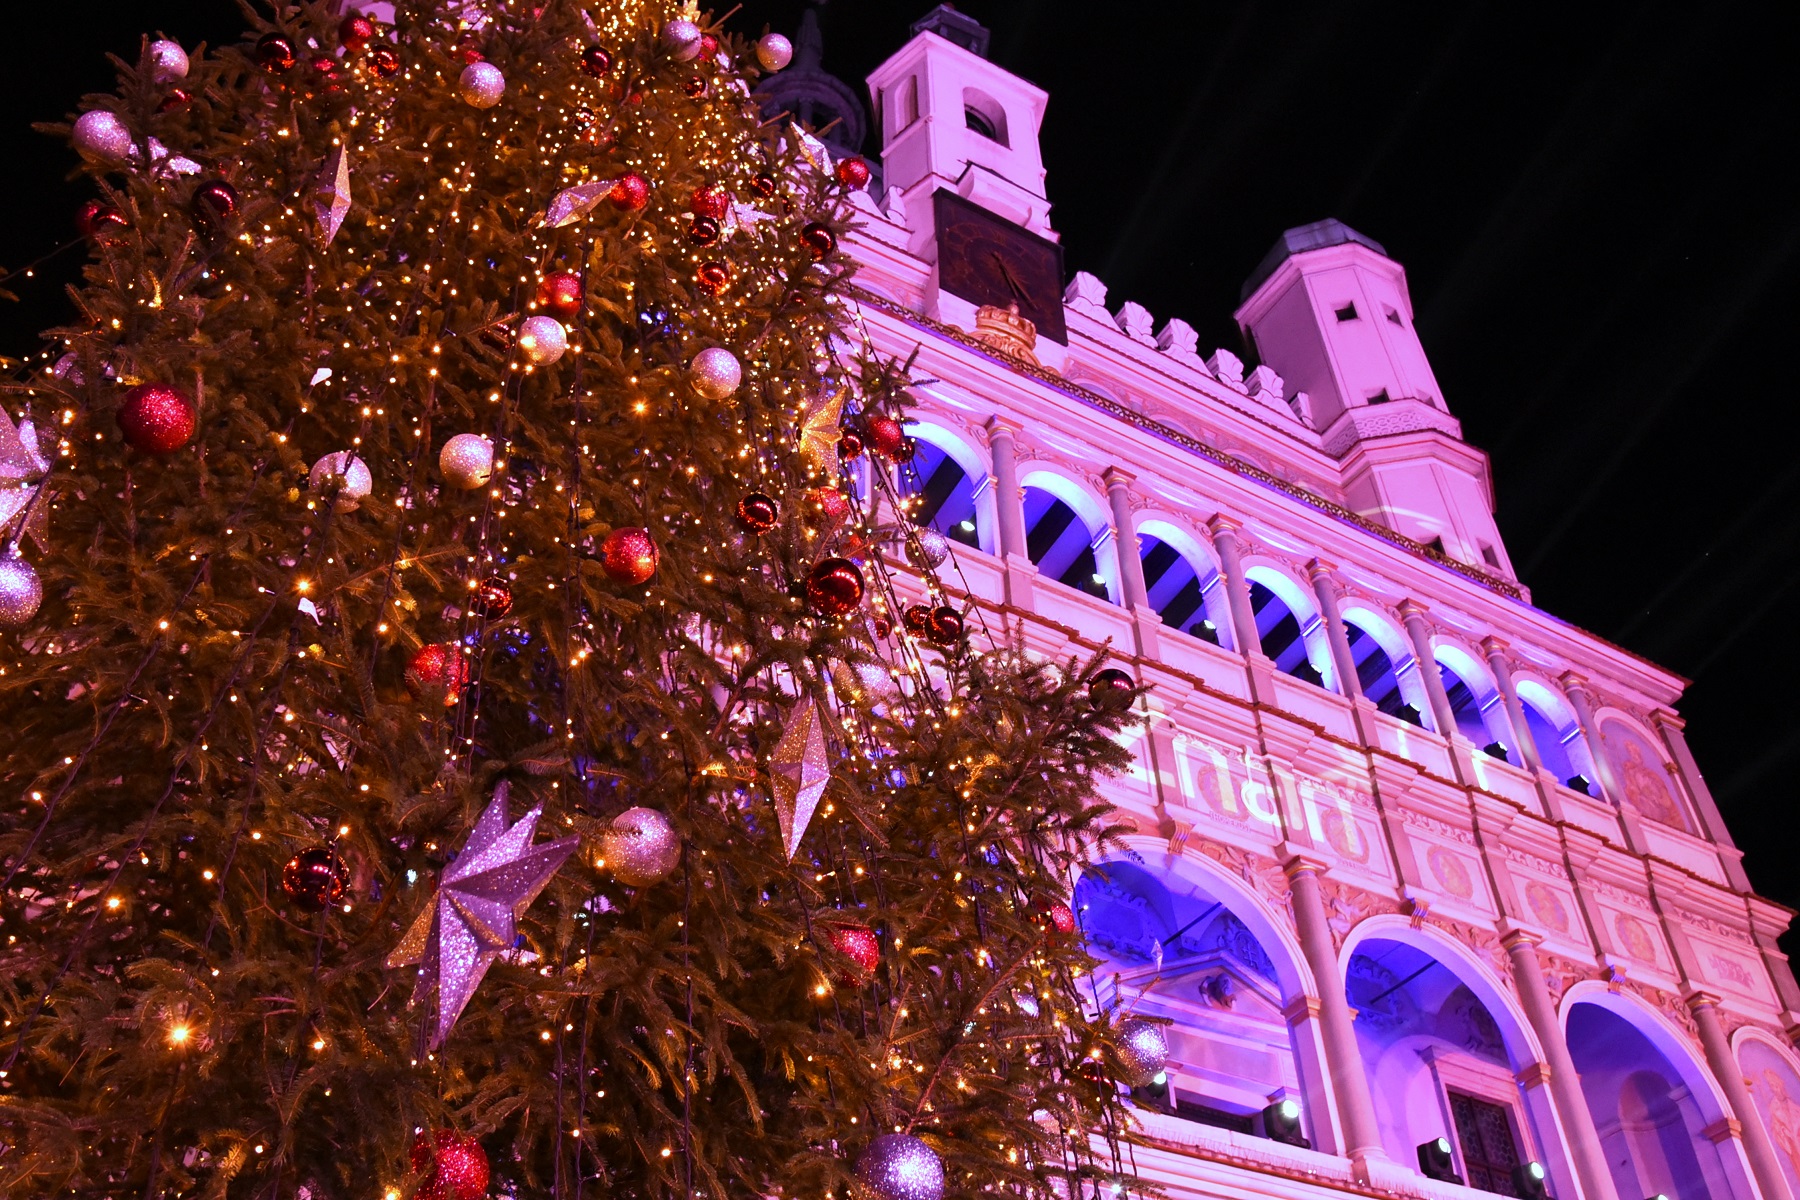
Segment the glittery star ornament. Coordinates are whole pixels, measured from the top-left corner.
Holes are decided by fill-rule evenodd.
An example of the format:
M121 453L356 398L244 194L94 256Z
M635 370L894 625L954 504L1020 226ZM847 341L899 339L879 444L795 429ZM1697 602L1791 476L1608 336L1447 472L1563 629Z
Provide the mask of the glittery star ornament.
M542 219L543 224L552 228L558 228L572 223L588 214L611 193L617 181L608 179L577 185L558 192L547 207Z
M314 211L319 223L322 244L329 245L337 234L351 207L350 162L346 148L340 146L330 156L314 181L313 190Z
M772 755L769 768L784 848L789 859L793 858L830 781L830 770L821 717L812 698L808 695L794 710Z
M919 1138L897 1133L875 1138L857 1161L855 1169L857 1195L863 1200L942 1200L945 1188L945 1176L942 1161L932 1149Z
M0 408L0 535L12 533L21 538L28 535L42 551L48 552L48 497L37 497L38 490L51 465L40 449L38 437L33 423L27 420L14 425L10 415Z
M421 1002L434 987L437 992L437 1018L431 1046L442 1043L493 961L514 947L518 919L580 843L575 836L533 847L531 841L543 807L534 807L514 825L507 826L507 787L503 783L473 829L459 857L443 872L436 895L386 961L390 968L419 964L419 976L412 1002Z
M842 435L839 427L847 391L840 389L804 416L800 433L800 452L812 468L834 480L839 473L838 443Z

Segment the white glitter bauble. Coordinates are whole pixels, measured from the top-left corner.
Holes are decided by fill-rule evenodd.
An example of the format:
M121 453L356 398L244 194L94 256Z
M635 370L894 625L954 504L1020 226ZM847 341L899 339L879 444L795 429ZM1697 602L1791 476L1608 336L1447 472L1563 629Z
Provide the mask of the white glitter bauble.
M1121 1081L1132 1087L1147 1086L1165 1069L1170 1052L1164 1028L1160 1023L1134 1019L1123 1022L1118 1028L1118 1047L1122 1071Z
M123 162L132 150L132 137L130 131L118 117L110 111L95 109L82 114L76 121L73 128L73 140L78 152L89 158L107 162Z
M186 77L190 66L188 55L178 42L167 40L159 40L152 43L148 49L148 60L153 80L159 83L166 83Z
M755 49L757 60L764 70L771 72L777 72L789 65L793 56L793 46L788 38L778 33L771 32L764 35L757 43Z
M657 883L668 875L680 861L681 840L665 815L653 809L634 807L616 816L602 835L602 856L613 877L627 886L642 887Z
M919 527L915 532L916 539L910 538L904 543L906 558L914 565L923 568L935 568L944 562L950 554L949 540L937 530L927 527Z
M17 629L26 626L37 613L43 597L43 588L35 569L27 562L19 558L7 557L0 560L0 628Z
M665 23L661 33L662 45L677 61L686 62L691 61L698 56L702 48L702 32L694 21L678 18Z
M691 362L688 372L689 381L699 395L710 400L724 400L734 395L742 381L742 370L737 358L728 350L718 347L701 350Z
M869 708L893 701L899 694L899 685L884 665L874 662L861 662L853 663L838 661L832 669L832 682L839 695L858 708Z
M309 474L309 483L312 490L322 496L336 486L334 510L341 513L356 511L361 500L368 497L372 490L372 475L367 464L347 450L323 455L313 466Z
M477 62L467 65L459 77L458 92L465 103L480 109L492 108L500 102L506 86L505 77L497 67L487 62Z
M455 435L447 441L440 453L440 470L450 484L464 490L472 490L483 486L491 476L494 468L495 453L492 442L483 435L465 433Z
M903 1134L888 1134L875 1139L857 1160L855 1171L858 1190L867 1200L942 1200L945 1186L944 1168L937 1154L921 1139Z
M518 347L530 362L536 365L547 365L556 362L565 352L568 346L567 333L562 323L553 317L539 315L526 318L520 325L517 336Z

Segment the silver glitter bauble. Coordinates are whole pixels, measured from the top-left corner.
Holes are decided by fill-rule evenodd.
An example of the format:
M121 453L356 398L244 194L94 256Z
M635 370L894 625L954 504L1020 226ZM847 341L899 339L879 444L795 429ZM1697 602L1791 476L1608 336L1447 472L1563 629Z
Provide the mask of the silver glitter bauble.
M921 568L935 568L944 562L950 554L950 541L937 530L927 527L921 527L915 530L916 540L909 537L905 543L905 553L908 561Z
M771 32L764 35L756 44L755 51L758 62L765 71L778 72L790 64L794 53L792 44L788 38L778 33Z
M0 628L17 629L26 626L37 613L43 597L43 588L35 569L26 561L13 557L0 558Z
M494 468L495 454L492 442L483 435L465 433L455 435L447 441L440 453L440 470L449 484L464 490L472 490L483 486L491 476Z
M852 662L838 661L832 669L832 682L839 695L857 707L870 708L894 700L899 694L898 684L886 667L878 662Z
M716 401L728 399L738 390L742 380L742 369L736 357L728 350L713 346L697 353L688 368L688 378L697 393L707 399Z
M921 1139L903 1134L889 1134L876 1138L857 1160L855 1171L859 1191L865 1200L942 1200L945 1187L944 1167L937 1154Z
M554 363L566 352L568 345L567 332L562 323L553 317L540 315L526 318L520 325L517 337L519 348L533 365L548 365Z
M465 67L458 80L459 95L465 103L479 109L492 108L500 102L506 88L506 80L500 69L487 62L475 62Z
M83 156L97 160L115 163L125 161L132 149L132 136L125 124L112 112L100 109L95 109L82 114L75 122L72 136L75 147Z
M168 40L157 40L148 47L148 62L153 80L159 83L166 83L187 77L190 65L188 55L179 43Z
M1170 1052L1163 1024L1133 1018L1122 1023L1118 1028L1118 1050L1121 1067L1121 1081L1132 1087L1147 1086L1165 1069Z
M309 485L314 492L323 495L336 485L334 510L341 513L355 511L372 490L372 476L368 465L348 451L340 451L323 456L314 464L309 474Z
M678 62L689 62L696 58L702 50L702 32L696 23L690 20L678 18L665 23L661 32L661 39L664 47Z
M665 878L678 864L681 853L681 840L664 813L648 808L634 807L616 816L602 835L602 854L606 867L619 882L632 887L648 886Z

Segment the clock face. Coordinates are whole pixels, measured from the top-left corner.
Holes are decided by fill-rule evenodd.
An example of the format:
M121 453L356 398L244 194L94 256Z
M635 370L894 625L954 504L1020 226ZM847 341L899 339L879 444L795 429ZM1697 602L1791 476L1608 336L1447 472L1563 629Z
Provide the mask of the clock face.
M1036 324L1038 335L1066 345L1063 305L1062 252L1059 244L1038 236L950 192L941 189L933 195L938 244L939 283L942 288L976 305L992 305L1003 308L1014 302L1022 315Z

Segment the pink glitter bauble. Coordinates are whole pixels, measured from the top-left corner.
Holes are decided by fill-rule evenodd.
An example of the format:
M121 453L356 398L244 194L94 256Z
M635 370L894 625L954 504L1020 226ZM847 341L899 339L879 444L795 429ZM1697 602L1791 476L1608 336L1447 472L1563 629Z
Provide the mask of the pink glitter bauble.
M422 1132L416 1136L410 1152L410 1161L415 1172L427 1177L415 1195L418 1200L482 1200L488 1193L489 1165L485 1152L474 1137L459 1134L452 1130L440 1129L428 1135Z
M617 583L629 585L643 584L656 573L659 561L659 551L648 530L638 527L627 527L613 530L604 540L601 549L602 567L608 578Z
M196 430L197 414L192 404L178 389L158 384L144 384L130 389L118 411L117 421L127 443L142 452L160 455L170 454L187 444Z

